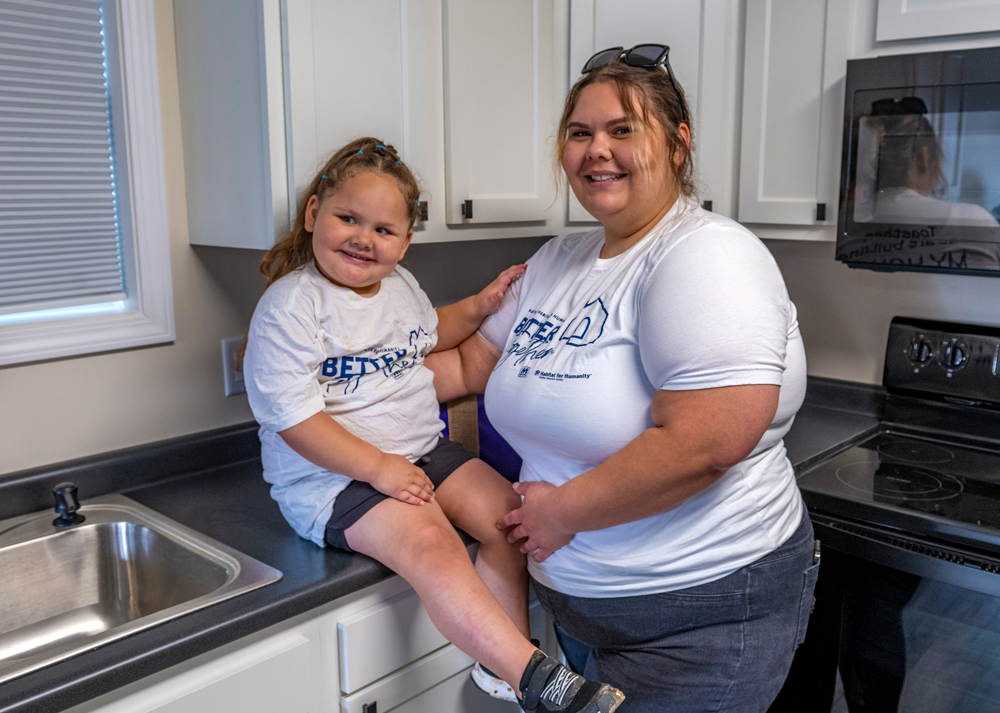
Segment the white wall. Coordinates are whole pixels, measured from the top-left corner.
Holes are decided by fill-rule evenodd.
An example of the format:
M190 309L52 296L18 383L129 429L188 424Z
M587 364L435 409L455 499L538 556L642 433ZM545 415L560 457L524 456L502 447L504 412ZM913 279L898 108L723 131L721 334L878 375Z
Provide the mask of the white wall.
M893 316L901 316L992 325L1000 325L1000 277L984 277L911 273L884 273L847 267L835 259L834 243L767 240L767 244L778 263L793 301L797 307L811 375L880 384L889 325Z
M220 339L244 333L248 316L241 291L227 284L228 267L233 265L246 285L254 284L256 255L236 253L225 257L193 250L188 243L186 207L171 0L155 0L158 61L177 338L174 344L0 369L0 474L252 420L245 396L225 397L222 376Z

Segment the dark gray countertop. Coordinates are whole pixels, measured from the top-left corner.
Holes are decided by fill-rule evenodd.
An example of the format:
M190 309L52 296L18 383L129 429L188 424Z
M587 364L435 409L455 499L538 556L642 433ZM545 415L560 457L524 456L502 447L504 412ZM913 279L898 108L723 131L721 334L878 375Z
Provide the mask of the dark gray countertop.
M279 582L209 607L0 686L0 711L23 713L60 711L327 603L391 576L391 571L367 557L316 546L298 537L287 525L268 492L255 451L257 434L253 423L32 471L0 476L0 519L49 507L51 486L62 480L76 481L83 499L116 491L282 571L283 577ZM878 388L823 379L811 379L807 399L785 441L789 456L799 473L810 464L827 457L876 429L882 394Z

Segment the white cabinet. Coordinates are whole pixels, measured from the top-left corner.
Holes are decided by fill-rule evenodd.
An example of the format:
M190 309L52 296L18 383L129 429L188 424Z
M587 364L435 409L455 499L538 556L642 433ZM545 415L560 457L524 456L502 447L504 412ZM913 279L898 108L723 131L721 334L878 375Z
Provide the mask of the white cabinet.
M582 66L593 53L609 47L654 43L671 46L669 61L679 83L683 86L694 118L695 166L700 200L711 201L712 210L733 217L735 212L736 170L736 149L739 126L737 97L740 79L739 32L740 2L736 0L570 0L570 47L569 78L571 85L579 78ZM570 208L570 221L592 220L573 198Z
M559 101L555 80L554 0L444 0L444 80L447 193L446 218L448 223L489 223L544 220L554 215L550 141L558 121Z
M408 164L424 165L441 152L440 132L440 0L297 0L287 0L284 26L288 160L296 187L308 183L328 156L349 141L362 136L373 136L392 144Z
M563 218L555 207L550 143L562 100L565 45L565 0L364 0L175 0L174 6L190 238L192 244L267 249L288 229L296 211L296 190L309 182L327 156L351 139L370 134L393 144L417 175L429 200L428 219L417 226L417 239L442 240L520 236L554 232L545 223ZM462 215L471 200L471 215Z
M174 13L190 241L194 244L265 249L273 245L275 232L287 231L290 202L295 202L286 165L280 0L174 0Z
M835 225L838 200L844 93L849 24L849 4L841 0L748 0L746 10L744 84L738 220L747 223L811 226ZM821 235L831 240L832 230Z
M397 576L371 587L237 641L70 709L67 713L215 713L222 710L249 713L367 713L377 707L378 713L432 713L519 713L518 705L494 700L474 686L469 673L474 661L443 638L433 625L414 591ZM541 640L541 649L558 656L554 630L536 600L529 609L532 636Z
M958 2L950 0L878 0L878 12L875 38L878 42L991 32L1000 30L1000 3L996 0L979 0L975 2Z
M69 713L214 713L221 711L239 711L243 713L319 713L323 708L320 702L321 675L318 628L314 623L307 623L263 637L248 637L251 641L242 641L175 667L70 709Z

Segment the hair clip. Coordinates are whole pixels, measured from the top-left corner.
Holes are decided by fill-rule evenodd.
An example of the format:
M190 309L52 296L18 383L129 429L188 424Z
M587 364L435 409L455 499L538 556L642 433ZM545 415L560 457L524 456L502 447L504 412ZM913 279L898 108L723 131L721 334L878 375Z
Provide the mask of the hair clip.
M396 164L400 164L401 162L402 161L398 160L397 159Z
M322 179L327 179L327 175L324 174L320 177L322 177Z
M363 150L360 150L356 153L360 154L363 154Z
M380 144L376 144L376 148L381 148L387 150L386 147Z

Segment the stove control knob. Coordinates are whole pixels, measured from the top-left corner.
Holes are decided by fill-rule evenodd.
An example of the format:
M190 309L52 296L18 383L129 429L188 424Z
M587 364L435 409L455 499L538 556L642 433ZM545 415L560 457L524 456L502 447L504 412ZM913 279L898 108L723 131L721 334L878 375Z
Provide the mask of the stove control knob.
M913 339L907 349L906 354L910 361L916 364L921 365L925 364L933 358L934 354L932 346L924 337L918 336Z
M943 344L939 361L941 365L950 370L955 370L963 368L969 359L969 351L966 345L953 339Z

